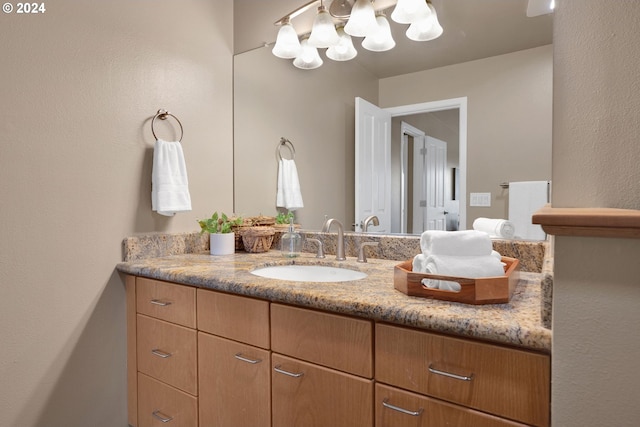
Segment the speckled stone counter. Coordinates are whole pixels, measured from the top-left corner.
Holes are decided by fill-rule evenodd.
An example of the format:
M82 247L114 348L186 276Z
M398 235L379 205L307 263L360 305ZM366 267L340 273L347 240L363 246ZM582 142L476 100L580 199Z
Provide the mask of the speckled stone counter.
M541 297L541 273L522 272L520 281L510 302L506 304L485 305L475 306L407 296L393 288L393 268L398 261L370 258L366 264L356 262L354 257L339 263L330 255L325 259L317 259L313 254L304 253L293 261L299 263L332 265L360 270L368 274L367 278L356 281L332 283L316 283L285 281L264 278L253 275L250 271L261 266L288 263L277 251L255 254L239 252L228 256L211 256L206 253L193 253L145 258L129 256L128 248L142 244L136 239L125 243L125 262L118 264L117 268L120 272L274 301L404 325L549 352L551 345L551 331L543 326L540 313Z

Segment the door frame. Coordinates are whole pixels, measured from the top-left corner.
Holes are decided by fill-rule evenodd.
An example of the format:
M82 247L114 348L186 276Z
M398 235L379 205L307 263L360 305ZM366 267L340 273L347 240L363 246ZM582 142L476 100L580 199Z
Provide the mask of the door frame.
M396 117L416 114L433 112L454 109L459 109L459 172L460 176L459 189L459 229L462 230L466 229L466 214L467 210L466 199L467 177L467 97L456 98L399 106L382 109L390 113L392 117Z

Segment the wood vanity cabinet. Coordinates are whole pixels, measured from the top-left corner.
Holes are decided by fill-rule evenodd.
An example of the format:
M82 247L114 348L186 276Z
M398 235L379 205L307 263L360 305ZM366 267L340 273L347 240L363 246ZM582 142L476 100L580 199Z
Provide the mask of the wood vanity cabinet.
M373 427L373 322L365 320L277 304L271 304L272 365L272 426L277 427L299 426L304 427Z
M197 339L195 315L196 288L177 285L151 279L139 278L127 278L128 352L129 424L138 427L160 426L170 422L174 425L197 426L198 415L197 408L198 383L197 378Z
M269 302L206 290L198 288L197 297L198 340L199 393L199 415L200 425L204 427L267 427L271 426L271 357L269 349Z
M550 380L550 359L547 355L489 344L391 325L376 324L376 380L381 383L422 394L445 402L449 402L529 425L544 427L549 426ZM391 397L385 396L382 390L378 390L383 394L377 398L393 403ZM464 423L448 425L469 425Z
M134 427L161 426L199 427L342 427L466 427L549 426L550 407L550 360L549 355L358 318L199 288L126 275L127 311L129 425Z

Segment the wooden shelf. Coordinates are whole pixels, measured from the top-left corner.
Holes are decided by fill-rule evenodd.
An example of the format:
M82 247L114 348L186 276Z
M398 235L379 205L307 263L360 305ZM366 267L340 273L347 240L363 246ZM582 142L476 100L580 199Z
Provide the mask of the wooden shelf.
M548 205L532 215L532 223L541 225L545 232L552 235L571 236L606 237L627 238L640 238L640 210L635 210L608 208L554 208Z

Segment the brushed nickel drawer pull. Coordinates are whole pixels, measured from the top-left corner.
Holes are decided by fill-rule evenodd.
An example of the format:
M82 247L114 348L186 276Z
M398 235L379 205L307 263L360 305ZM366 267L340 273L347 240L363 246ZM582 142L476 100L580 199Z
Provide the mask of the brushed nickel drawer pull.
M159 349L152 349L151 352L155 355L162 358L167 358L173 356L171 355L173 354L164 352Z
M385 398L382 403L383 406L387 408L407 415L414 416L420 416L423 412L423 408L421 408L417 411L411 411L388 403L388 398Z
M155 299L152 299L150 302L155 305L161 306L163 307L168 306L172 304L170 301L163 301Z
M166 423L174 419L172 418L174 417L169 417L163 414L158 410L156 410L152 412L152 414L155 418L159 420L163 423Z
M275 371L282 374L296 378L302 377L305 374L303 373L295 373L289 372L285 370L281 369L281 365L277 365L274 367L274 371Z
M429 365L428 370L432 373L450 378L451 378L464 381L470 381L473 379L474 375L473 373L468 376L463 376L439 370L433 368L433 365Z
M246 362L252 364L256 364L261 362L263 360L259 359L251 359L243 356L242 353L238 353L234 355L235 358L244 362Z

